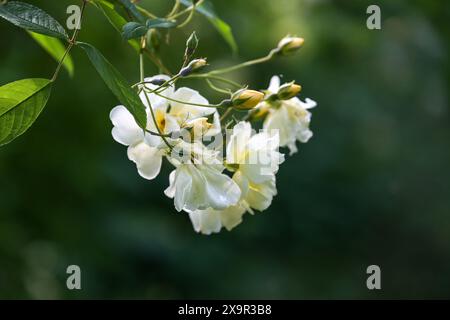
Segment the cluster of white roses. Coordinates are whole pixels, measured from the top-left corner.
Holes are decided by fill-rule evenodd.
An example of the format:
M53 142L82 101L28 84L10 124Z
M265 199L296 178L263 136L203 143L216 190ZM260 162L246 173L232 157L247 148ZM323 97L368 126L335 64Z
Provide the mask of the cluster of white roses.
M245 212L254 213L254 210L262 211L268 208L277 192L275 175L285 156L278 151L279 147L288 146L291 154L297 151L296 141L307 142L312 135L309 126L311 115L308 110L317 104L308 98L305 102L294 96L300 91L300 86L290 83L280 86L279 76L272 77L269 88L260 97L251 90L240 94L241 102L246 103L254 97L257 101L251 102L257 105L248 112L247 121L234 121L234 126L230 129L223 128L217 108L208 107L208 100L195 90L185 87L175 89L174 85L167 86L155 93L158 87L154 82L169 81L169 77L164 74L145 79L140 96L146 108L148 116L147 130L143 130L138 126L133 117L124 106L117 106L110 112L110 118L113 124L112 135L116 141L128 147L128 158L136 164L138 172L143 178L151 180L159 174L164 157L176 168L169 175L169 187L164 191L167 196L174 199L174 204L177 211L184 211L188 213L195 230L204 234L219 232L222 227L230 230L240 223ZM259 133L254 133L250 121L257 118L264 119L263 128Z

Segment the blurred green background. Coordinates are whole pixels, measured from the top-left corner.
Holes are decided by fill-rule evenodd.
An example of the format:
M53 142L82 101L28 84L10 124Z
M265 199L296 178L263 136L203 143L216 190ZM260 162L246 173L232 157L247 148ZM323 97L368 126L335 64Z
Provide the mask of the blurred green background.
M313 139L283 164L277 177L278 194L269 210L254 216L246 215L242 224L232 231L209 236L195 234L187 215L175 211L172 201L164 196L170 166L166 164L161 175L152 182L141 179L126 155L126 149L111 139L109 113L117 103L81 50L74 48L75 75L72 80L62 71L45 110L31 129L11 144L0 149L0 298L275 298L450 298L450 129L448 88L450 72L448 59L450 6L447 1L376 1L382 11L382 31L366 29L366 8L373 1L290 0L213 0L218 14L232 26L240 49L239 54L233 57L227 45L206 20L198 15L185 30L171 32L170 45L162 48L164 60L173 71L180 65L186 37L195 29L200 39L198 56L207 56L212 67L232 64L265 55L287 32L306 38L305 47L296 56L277 60L233 74L233 79L260 89L266 88L272 74L283 74L286 81L297 80L303 87L301 98L309 97L319 102L312 119ZM50 77L57 64L24 31L2 20L0 24L0 84L31 77ZM138 57L94 7L88 6L80 39L94 44L132 82L139 81ZM77 1L30 1L65 23L67 6ZM82 271L82 291L70 291L65 288L66 266L78 264ZM366 287L366 267L372 264L380 265L382 273L382 291L369 291ZM161 16L171 8L172 1L144 0L140 4ZM217 97L195 80L188 85L201 89L212 101ZM147 75L158 72L147 62Z

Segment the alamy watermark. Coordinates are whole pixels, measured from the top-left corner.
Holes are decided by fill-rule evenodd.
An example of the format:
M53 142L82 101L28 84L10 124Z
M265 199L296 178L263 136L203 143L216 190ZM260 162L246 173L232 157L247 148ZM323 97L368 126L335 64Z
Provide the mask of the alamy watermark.
M366 272L369 276L366 281L366 285L369 290L375 290L373 289L380 290L381 288L381 270L379 266L377 265L371 265L367 267Z
M66 21L66 25L69 30L81 29L81 8L77 5L71 5L67 7L66 12L69 15Z
M366 13L371 15L367 18L366 23L366 25L369 30L380 30L381 28L381 10L379 6L377 5L371 5L367 7Z
M77 265L69 265L66 270L66 273L69 274L66 281L66 285L69 290L81 290L81 268Z

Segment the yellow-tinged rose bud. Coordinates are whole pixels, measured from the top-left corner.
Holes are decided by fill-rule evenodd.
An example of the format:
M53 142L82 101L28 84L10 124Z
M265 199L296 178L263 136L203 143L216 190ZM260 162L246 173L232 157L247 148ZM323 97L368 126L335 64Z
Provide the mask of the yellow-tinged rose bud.
M188 65L180 70L179 75L182 77L186 76L192 73L193 72L197 71L207 65L207 63L206 59L200 58L199 59L195 59L191 61Z
M246 89L241 89L233 94L232 98L231 98L233 105L234 108L240 110L249 110L253 108L261 102L264 97L264 94L258 91Z
M284 84L279 88L277 95L277 98L281 100L287 100L292 98L299 94L301 90L301 86L292 82Z
M281 54L286 55L293 53L301 48L304 42L304 39L299 37L289 36L285 36L278 44L278 49Z
M249 120L253 121L254 120L260 120L265 118L269 111L269 106L266 104L265 104L253 110L250 116Z

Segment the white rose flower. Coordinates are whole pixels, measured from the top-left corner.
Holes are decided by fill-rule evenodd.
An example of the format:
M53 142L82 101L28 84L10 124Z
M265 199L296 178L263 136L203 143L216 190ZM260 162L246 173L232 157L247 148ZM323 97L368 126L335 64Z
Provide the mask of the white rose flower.
M221 172L225 169L219 157L219 152L214 150L209 149L199 142L188 143L184 141L180 141L172 151L168 159L176 168L175 170L170 173L169 180L170 184L164 193L170 198L174 198L175 208L179 211L194 211L198 209L202 210L210 208L218 210L222 210L236 204L239 200L241 195L241 191L237 184L229 177Z
M247 178L253 182L258 183L269 180L277 173L279 166L284 160L284 155L278 152L279 142L278 129L271 132L265 131L252 135L252 128L250 122L241 121L233 127L232 132L227 143L226 158L227 164L239 165L239 169Z
M268 208L277 192L275 184L275 175L279 169L279 165L284 161L284 155L278 152L279 142L278 134L274 132L270 133L266 131L253 135L250 123L241 121L235 126L227 145L227 154L226 161L229 166L235 170L233 179L239 186L241 190L241 201L242 205L252 212L251 208L262 211Z
M202 210L210 208L218 210L222 210L237 204L241 195L241 191L237 184L229 177L221 172L218 165L185 163L180 165L169 175L170 185L164 192L170 198L174 198L175 207L177 211L194 211L198 209Z
M200 132L205 136L210 136L220 133L220 127L219 114L215 108L192 106L169 100L154 93L146 93L142 91L139 96L146 107L147 115L147 124L146 129L155 133L169 134L180 131L182 127L186 123L195 122L196 132ZM110 118L114 126L112 130L113 139L124 145L128 146L128 156L131 161L135 162L139 173L144 179L153 179L159 174L163 156L169 151L168 147L160 136L145 133L137 124L134 118L128 110L123 106L117 106L110 112ZM205 104L209 102L196 91L188 88L181 88L175 91L174 86L170 86L161 91L161 95L172 99L192 103ZM148 78L144 78L146 82L152 81L156 79L166 81L171 78L166 75L158 75ZM147 82L144 86L150 90L155 90L158 86ZM213 114L214 123L210 125L205 117ZM153 120L148 104L147 97L150 102L152 110L155 116L156 124ZM178 142L169 138L165 138L174 145Z
M280 146L287 146L290 150L290 156L297 151L296 142L297 140L305 144L313 135L309 128L311 117L311 113L307 110L317 106L316 102L308 98L307 97L303 103L299 98L295 97L288 100L276 101L274 105L270 105L268 109L268 114L265 119L263 126L266 130L278 129L279 131ZM280 78L277 76L273 76L270 82L270 85L267 91L272 94L276 94L280 86ZM262 108L267 106L268 102L264 102L259 106Z
M165 134L170 134L179 131L184 128L195 127L194 138L197 140L205 136L211 136L220 133L220 127L219 114L216 109L211 107L197 106L192 104L204 105L208 105L209 101L197 91L186 87L182 87L176 90L173 84L158 94L141 91L140 95L141 99L148 109L147 95L155 115L156 121L161 132ZM147 143L152 146L165 148L165 144L161 137L151 135L146 137ZM171 78L166 75L157 75L143 80L149 82L156 79L166 81ZM157 86L150 83L145 83L144 87L148 90L155 90ZM152 119L151 120L147 129L153 131L158 131ZM209 115L213 115L213 122L212 124L207 121Z

